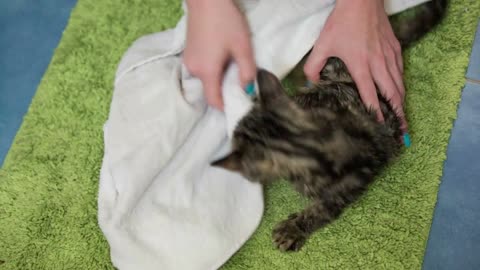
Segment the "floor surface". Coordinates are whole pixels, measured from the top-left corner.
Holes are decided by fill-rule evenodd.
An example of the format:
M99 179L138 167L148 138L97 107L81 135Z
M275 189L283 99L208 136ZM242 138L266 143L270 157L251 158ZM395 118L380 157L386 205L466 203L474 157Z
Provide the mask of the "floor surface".
M447 159L444 165L444 169L428 243L424 261L424 269L433 270L475 270L480 269L480 163L480 23L479 23L476 36L466 77L467 81L463 92L461 101L447 151Z
M47 68L56 47L60 39L76 0L1 0L0 5L0 165L1 165L28 108L32 98L43 75Z
M478 33L472 52L472 59L466 76L468 81L462 94L462 98L449 145L441 184L424 262L424 270L453 270L457 269L468 270L480 269L480 109L480 33ZM40 2L32 0L0 1L0 163L1 165L28 108L32 98L60 39L76 0L44 0Z

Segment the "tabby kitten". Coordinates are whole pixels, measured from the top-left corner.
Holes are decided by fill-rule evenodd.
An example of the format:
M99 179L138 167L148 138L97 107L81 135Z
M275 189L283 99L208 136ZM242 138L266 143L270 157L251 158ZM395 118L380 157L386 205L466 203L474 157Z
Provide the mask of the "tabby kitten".
M282 178L289 180L299 192L311 198L312 202L308 207L299 213L292 214L285 220L279 223L273 231L273 241L280 250L298 251L313 232L338 218L344 209L361 195L378 174L401 150L402 144L399 139L401 135L399 118L388 101L377 91L385 123L379 123L373 110L367 109L362 102L356 86L343 63L338 58L331 58L321 73L321 82L290 97L285 92L278 78L266 70L260 69L257 74L259 93L250 112L239 122L234 132L232 153L212 164L241 174L251 181L267 184L271 181ZM398 28L394 27L397 37L404 48L421 37L439 23L445 12L447 5L447 0L433 0L419 7L419 11L414 17L401 21Z

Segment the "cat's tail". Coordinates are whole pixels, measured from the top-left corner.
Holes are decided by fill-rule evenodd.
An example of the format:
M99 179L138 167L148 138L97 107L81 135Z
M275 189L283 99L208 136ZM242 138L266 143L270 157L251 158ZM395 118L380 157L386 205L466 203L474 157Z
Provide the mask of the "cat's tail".
M405 49L415 42L419 40L439 24L445 16L449 4L449 0L431 0L420 5L413 16L408 16L399 20L398 22L393 24L395 34L401 45L402 49Z

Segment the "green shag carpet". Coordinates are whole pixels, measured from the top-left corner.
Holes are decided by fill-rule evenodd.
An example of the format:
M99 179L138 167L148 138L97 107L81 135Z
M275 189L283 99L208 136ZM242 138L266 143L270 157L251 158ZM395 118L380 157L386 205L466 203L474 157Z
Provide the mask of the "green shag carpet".
M97 196L99 173L103 151L102 126L107 117L116 67L125 50L140 36L174 26L182 13L179 0L79 0L60 43L0 173L0 269L49 269L113 269L110 262L108 245L97 224ZM292 212L301 208L306 203L285 183L279 183L266 189L266 208L263 221L255 234L245 245L222 269L420 269L431 222L448 141L459 100L476 24L480 14L480 0L454 0L445 23L433 33L405 54L408 115L413 144L399 161L384 173L368 194L352 207L336 222L315 234L300 253L282 254L273 247L270 236L273 225Z

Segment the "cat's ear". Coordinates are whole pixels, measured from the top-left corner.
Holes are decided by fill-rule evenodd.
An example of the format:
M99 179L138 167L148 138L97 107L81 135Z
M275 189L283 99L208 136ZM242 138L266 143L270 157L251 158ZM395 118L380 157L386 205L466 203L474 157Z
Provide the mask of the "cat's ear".
M268 71L263 69L258 69L257 74L257 82L259 87L259 91L260 99L263 105L267 106L272 105L278 105L279 102L288 102L289 98L284 89L279 79L275 75Z
M241 172L241 156L239 152L238 151L234 151L226 156L211 163L212 166L219 167L232 171L237 172Z

